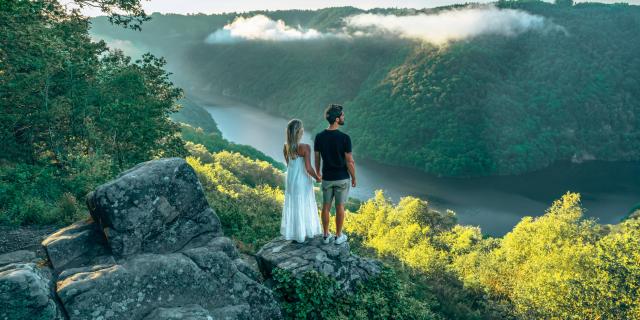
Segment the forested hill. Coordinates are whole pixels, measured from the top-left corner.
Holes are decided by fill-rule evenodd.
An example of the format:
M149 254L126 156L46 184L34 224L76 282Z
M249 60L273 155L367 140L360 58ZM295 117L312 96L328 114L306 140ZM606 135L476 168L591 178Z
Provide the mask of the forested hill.
M555 4L533 1L496 3L501 10L518 9L535 18L544 17L544 27L508 35L491 33L449 42L444 45L386 34L366 37L322 37L314 40L205 42L208 36L234 20L237 14L184 16L154 14L141 33L114 28L103 18L93 19L93 34L119 43L166 56L179 84L189 92L232 97L290 118L299 117L310 127L324 126L321 114L325 104L332 102L344 103L347 115L345 130L351 133L356 153L387 163L415 167L437 175L452 176L471 176L521 173L546 167L556 161L609 160L640 160L640 14L640 7L621 4ZM314 29L323 34L335 34L344 30L347 18L364 12L358 9L347 7L308 11L246 12L245 17L263 14L274 20L280 19L297 30ZM401 16L441 13L465 8L458 6L419 11L415 10L376 9L367 13Z

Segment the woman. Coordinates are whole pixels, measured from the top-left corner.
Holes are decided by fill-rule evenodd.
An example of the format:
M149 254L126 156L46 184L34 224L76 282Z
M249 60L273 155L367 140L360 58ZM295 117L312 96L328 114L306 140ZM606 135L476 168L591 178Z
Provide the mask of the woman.
M281 233L286 240L295 240L299 243L304 242L307 237L311 238L322 233L314 191L312 178L319 182L322 180L316 173L311 166L311 149L309 145L300 142L304 132L302 122L297 119L293 119L288 124L286 130L286 140L283 151L287 167L284 204L282 214L281 229Z

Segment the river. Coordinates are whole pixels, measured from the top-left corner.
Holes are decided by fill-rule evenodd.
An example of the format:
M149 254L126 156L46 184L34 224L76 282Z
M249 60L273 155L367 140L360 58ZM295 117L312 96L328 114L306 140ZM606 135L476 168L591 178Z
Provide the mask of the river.
M541 216L552 203L568 191L580 192L585 216L597 218L600 223L616 223L629 212L632 207L640 202L640 162L612 162L592 161L581 164L561 163L540 171L517 176L475 178L467 179L439 178L414 169L386 165L358 157L354 152L357 170L358 186L351 190L350 196L364 200L372 197L376 189L382 189L391 200L397 201L403 196L415 196L427 200L433 208L440 210L452 209L461 224L480 226L485 234L500 236L511 230L524 216ZM287 119L271 115L257 108L241 104L205 105L205 109L211 114L226 139L236 143L250 145L279 161L284 162L282 148ZM311 133L305 131L304 142L311 143Z

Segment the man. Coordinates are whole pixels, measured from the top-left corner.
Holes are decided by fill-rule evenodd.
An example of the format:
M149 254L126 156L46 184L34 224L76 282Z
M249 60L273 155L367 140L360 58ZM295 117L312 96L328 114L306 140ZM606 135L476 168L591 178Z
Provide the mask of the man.
M315 167L317 175L321 177L322 181L323 204L322 209L323 240L326 245L334 240L334 236L329 233L330 211L332 204L335 198L336 224L335 244L339 245L347 241L347 236L342 231L345 214L345 203L348 197L349 187L356 187L355 164L352 155L352 149L350 137L346 134L338 130L339 126L344 125L344 114L342 105L330 104L325 111L325 118L329 123L329 127L316 135L314 143L315 159Z

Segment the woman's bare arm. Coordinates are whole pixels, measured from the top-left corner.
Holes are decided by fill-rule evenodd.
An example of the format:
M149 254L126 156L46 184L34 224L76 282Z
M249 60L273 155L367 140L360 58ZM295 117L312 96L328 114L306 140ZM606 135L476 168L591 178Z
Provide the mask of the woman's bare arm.
M310 146L305 144L304 147L304 152L305 168L309 175L315 179L316 179L316 181L320 182L321 178L317 175L316 171L312 168L311 163L310 156L311 158L311 151Z
M288 154L286 149L286 145L283 146L283 151L286 164L287 166L288 164Z

